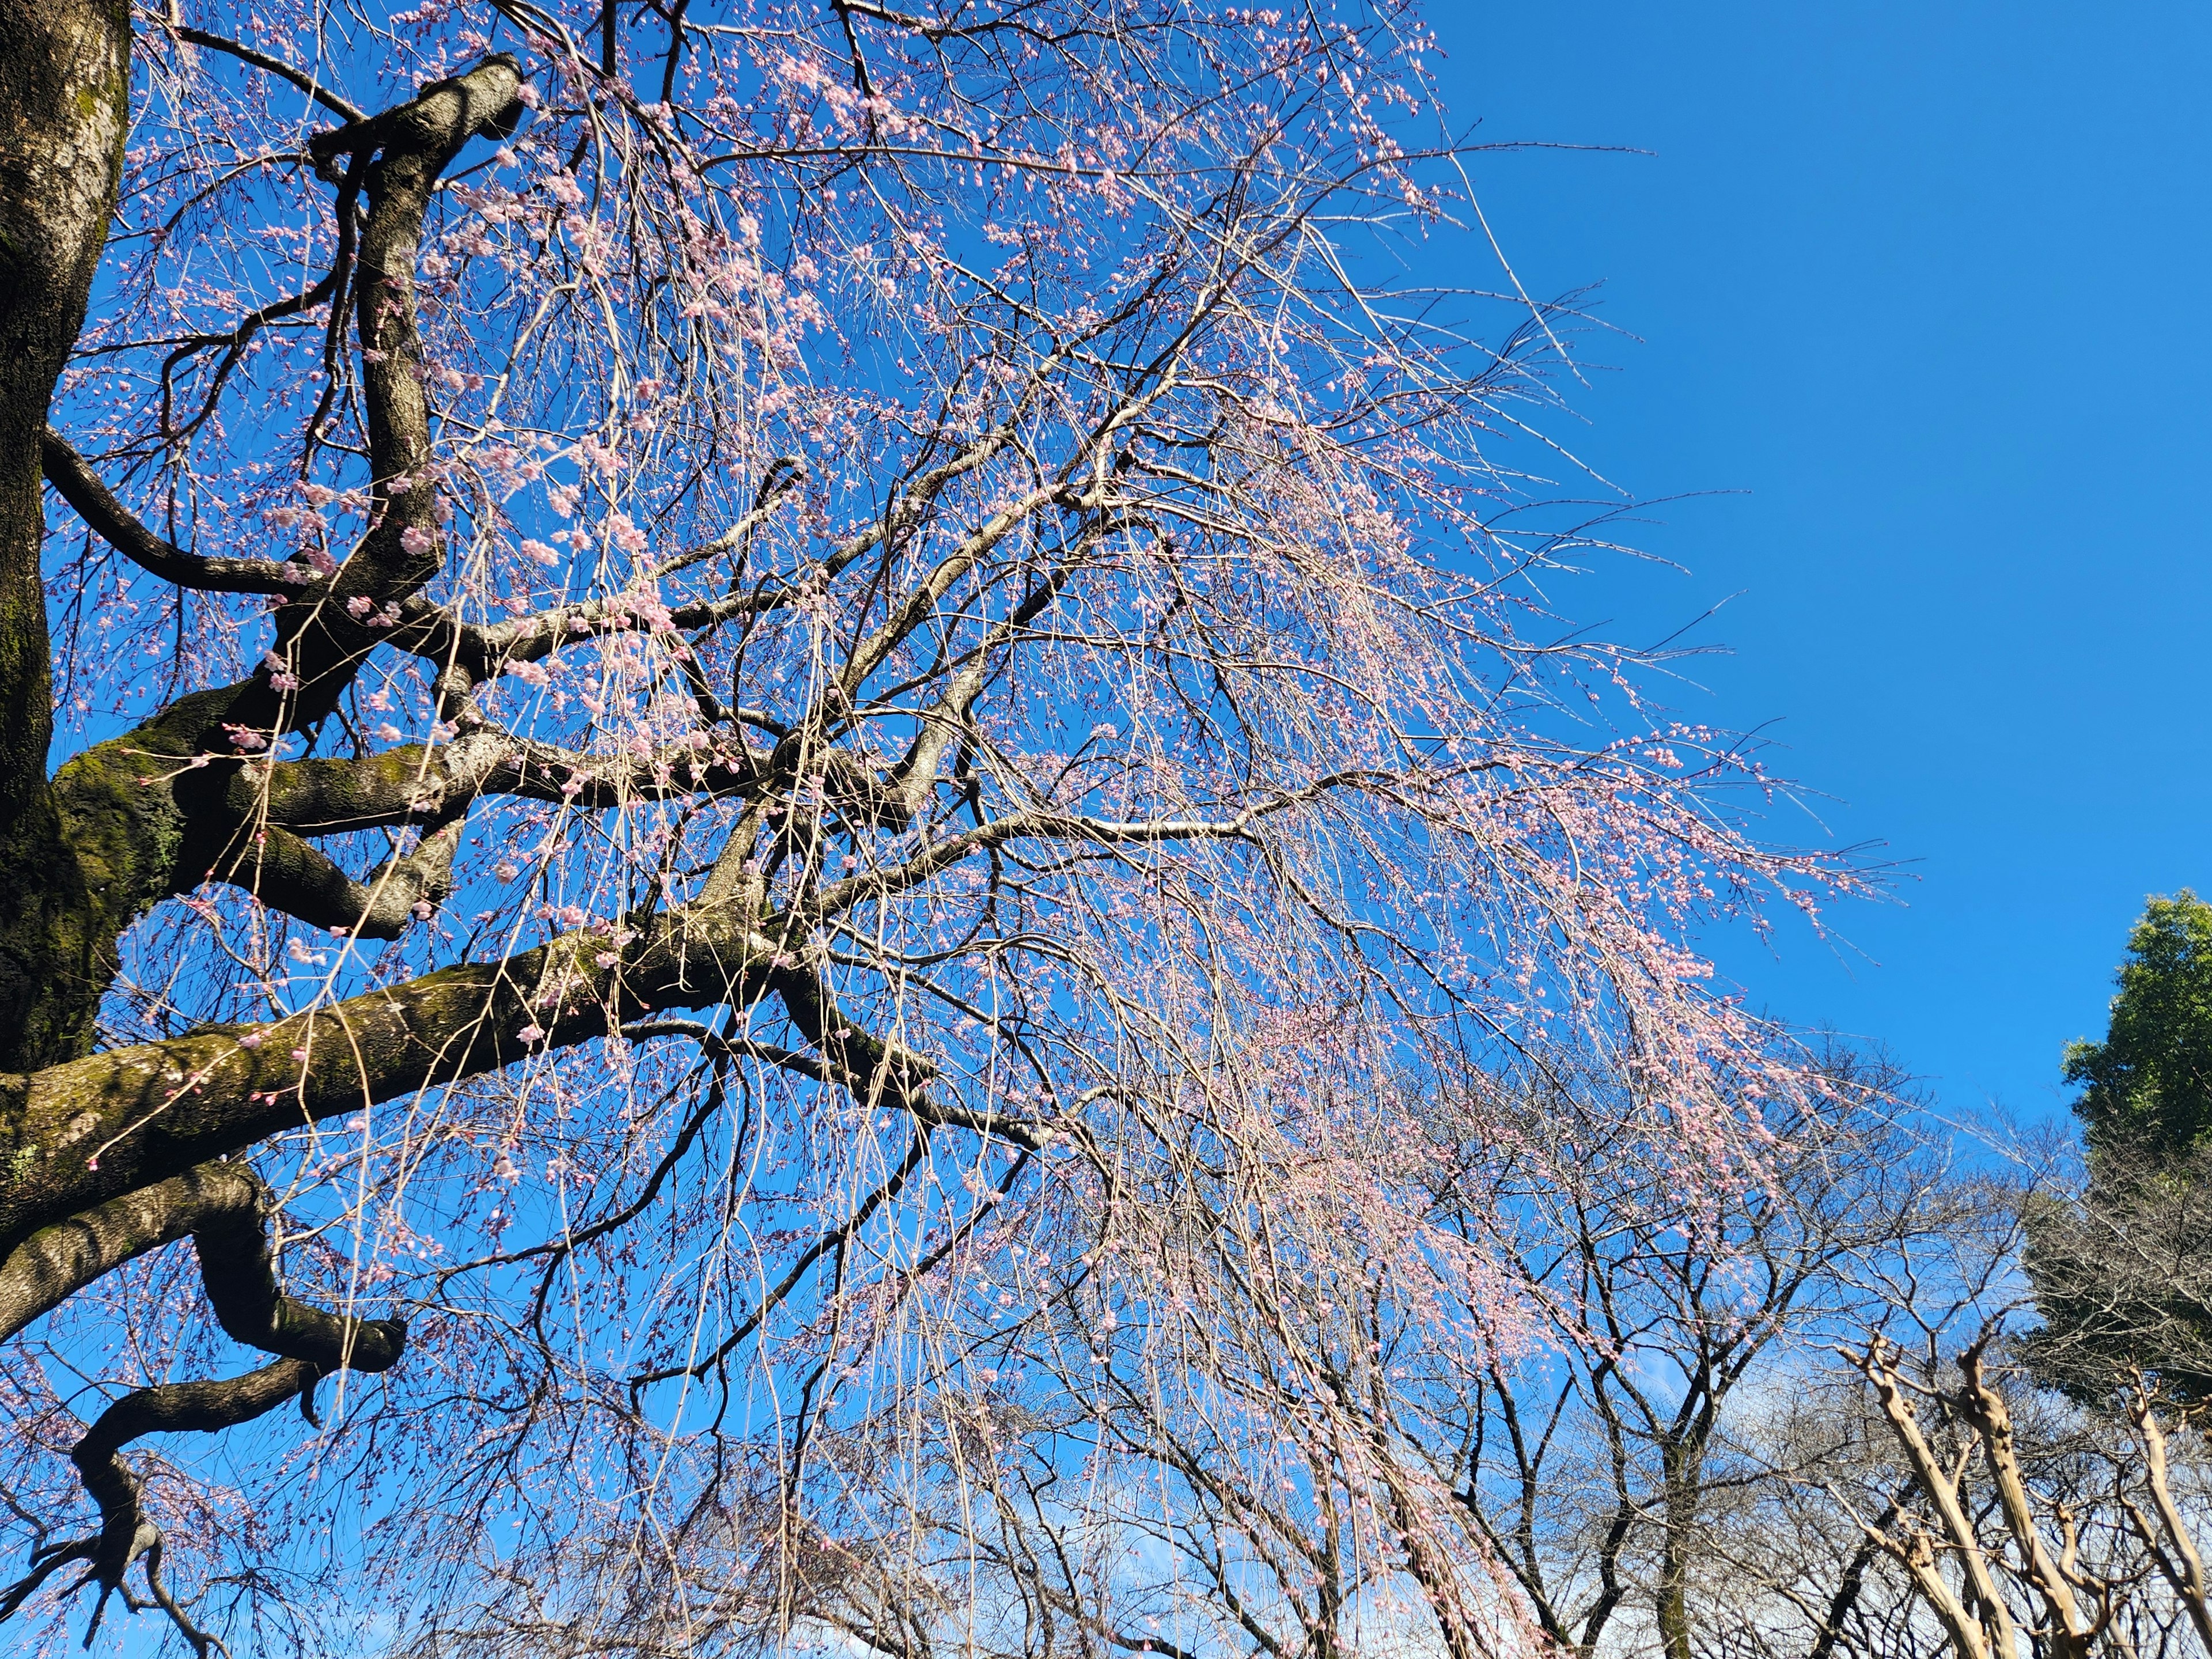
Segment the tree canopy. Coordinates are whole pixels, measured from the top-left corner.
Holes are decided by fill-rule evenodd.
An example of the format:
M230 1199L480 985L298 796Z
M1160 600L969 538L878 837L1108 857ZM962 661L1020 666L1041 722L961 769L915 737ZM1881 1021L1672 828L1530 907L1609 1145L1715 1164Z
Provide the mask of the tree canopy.
M1410 1431L1577 1315L1520 1267L1516 1218L1437 1200L1504 1177L1527 1147L1622 1146L1669 1202L1743 1189L1820 1080L1801 1051L1713 981L1698 932L1857 888L1848 862L1771 845L1756 753L1646 703L1646 659L1553 614L1552 589L1612 534L1543 431L1577 314L1498 283L1445 293L1405 279L1401 244L1471 224L1463 144L1436 109L1425 30L1399 0L1278 9L1077 0L898 6L855 0L125 6L5 0L0 30L0 1273L7 1525L23 1564L0 1615L43 1623L154 1607L181 1643L346 1647L361 1627L437 1652L699 1654L836 1640L884 1653L1346 1652L1419 1626L1455 1659L1500 1648L1529 1626L1441 1465L1409 1455ZM1510 1080L1553 1078L1540 1126Z

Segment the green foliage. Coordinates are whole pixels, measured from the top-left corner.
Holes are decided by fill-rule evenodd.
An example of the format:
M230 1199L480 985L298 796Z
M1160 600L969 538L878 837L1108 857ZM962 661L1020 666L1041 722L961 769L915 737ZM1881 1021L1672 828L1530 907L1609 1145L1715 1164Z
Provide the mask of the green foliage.
M2064 1078L2085 1087L2074 1106L2094 1151L2122 1144L2149 1154L2187 1153L2212 1127L2212 908L2185 889L2172 898L2153 896L2130 937L2128 959L2121 967L2106 1038L2102 1043L2075 1042L2065 1051Z
M2039 1376L2086 1401L2106 1401L2131 1370L2155 1378L2170 1398L2187 1403L2212 1400L2212 908L2185 889L2172 898L2153 897L2131 933L2105 1042L2069 1044L2064 1059L2065 1080L2083 1086L2074 1107L2087 1139L2087 1188L2072 1200L2039 1195L2026 1212L2026 1265L2045 1326L2027 1334L2023 1348Z

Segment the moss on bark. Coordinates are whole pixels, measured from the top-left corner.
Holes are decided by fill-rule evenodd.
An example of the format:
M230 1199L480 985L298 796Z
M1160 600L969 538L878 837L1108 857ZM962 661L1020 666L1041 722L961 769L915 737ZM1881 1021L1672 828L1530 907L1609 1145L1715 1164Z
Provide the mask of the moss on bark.
M0 1069L25 1070L88 1050L100 976L96 878L88 875L46 774L52 727L50 653L40 566L43 527L41 445L54 384L79 331L116 199L128 123L129 11L121 0L0 0Z

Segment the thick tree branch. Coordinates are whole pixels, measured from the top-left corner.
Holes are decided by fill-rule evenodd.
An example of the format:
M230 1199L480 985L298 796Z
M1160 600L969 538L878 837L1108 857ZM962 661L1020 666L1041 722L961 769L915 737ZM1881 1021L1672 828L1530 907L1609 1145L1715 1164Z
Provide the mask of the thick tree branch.
M722 737L702 748L689 741L670 744L645 755L586 752L518 737L483 721L436 747L409 744L371 757L278 762L225 760L205 766L207 795L191 794L194 814L211 823L252 828L277 824L309 838L371 828L451 823L476 799L503 795L603 811L638 800L752 794L768 787L771 757Z
M228 882L254 894L264 904L312 926L343 929L368 939L396 939L412 920L428 915L453 890L453 864L465 820L458 817L426 834L414 849L390 859L357 882L333 860L283 827L241 830L216 845L196 835L187 838L187 868L204 863L207 878Z
M293 595L313 577L305 565L287 565L264 560L212 557L186 552L154 534L113 495L67 440L49 426L44 432L42 455L45 477L86 522L111 545L143 569L162 580L198 591Z
M243 1376L223 1381L154 1386L127 1393L102 1413L70 1454L101 1516L96 1535L40 1552L27 1575L0 1600L0 1619L9 1615L60 1565L74 1559L89 1563L73 1589L90 1582L100 1586L91 1629L133 1561L160 1548L161 1534L140 1504L141 1482L120 1455L124 1445L149 1433L221 1430L251 1419L293 1398L313 1422L313 1389L322 1376L344 1368L374 1373L392 1367L404 1351L405 1325L330 1313L286 1295L277 1282L268 1227L274 1202L267 1187L243 1164L210 1164L35 1234L0 1261L0 1299L13 1331L101 1273L189 1231L195 1240L204 1287L222 1329L234 1340L283 1358ZM190 1635L197 1634L159 1585L157 1557L149 1564L149 1589Z
M389 112L311 138L308 150L327 177L352 179L341 157L366 164L359 174L370 204L357 255L355 305L372 477L369 530L331 586L334 599L365 599L380 606L413 596L441 567L444 541L437 504L414 285L424 216L439 177L467 143L479 135L511 135L522 112L520 66L510 55L495 52L461 76L424 87L415 99ZM278 616L276 658L290 685L275 686L267 670L249 682L228 719L235 724L270 732L315 722L329 712L384 633L354 617L344 603L288 606Z
M85 1057L26 1077L0 1078L0 1158L15 1177L0 1188L0 1248L11 1249L40 1229L291 1128L496 1069L544 1049L591 1041L659 1004L708 1005L755 1000L768 989L767 969L780 948L733 909L677 911L650 921L619 951L602 933L581 930L497 963L463 963L258 1028L222 1027Z
M251 1211L261 1201L262 1185L242 1163L205 1164L170 1179L102 1203L36 1232L0 1261L0 1341L5 1340L87 1285L137 1256L194 1232L217 1213Z

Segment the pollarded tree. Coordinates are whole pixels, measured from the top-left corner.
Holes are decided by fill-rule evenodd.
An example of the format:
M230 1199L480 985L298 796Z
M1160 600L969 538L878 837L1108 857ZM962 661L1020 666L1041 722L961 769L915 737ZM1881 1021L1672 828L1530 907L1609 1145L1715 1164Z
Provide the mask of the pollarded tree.
M1456 1653L1514 1626L1510 1594L1350 1393L1247 1389L1214 1324L1391 1262L1411 1308L1476 1310L1486 1344L1525 1323L1505 1276L1426 1215L1419 1080L1510 1049L1576 1047L1689 1187L1756 1156L1756 1106L1801 1081L1684 945L1695 921L1849 878L1752 842L1720 792L1762 781L1740 752L1642 714L1628 655L1557 628L1531 578L1584 545L1492 452L1541 410L1565 314L1512 301L1501 341L1479 345L1468 297L1392 288L1387 236L1448 233L1457 171L1429 107L1422 31L1400 4L1212 12L1180 3L606 4L125 10L9 0L0 153L0 1065L5 1067L0 1261L11 1509L31 1553L4 1609L23 1619L150 1595L202 1651L249 1617L404 1615L430 1647L688 1652L833 1627L888 1652L1174 1647L1192 1590L1139 1547L1146 1515L1213 1500L1156 1446L1117 1441L1098 1401L1133 1389L1239 1480L1318 1434L1334 1449L1265 1501L1323 1509L1360 1595L1407 1583ZM1019 1461L1039 1561L984 1547ZM1223 1627L1261 1648L1278 1601ZM1459 1316L1421 1334L1443 1352L1478 1340Z

